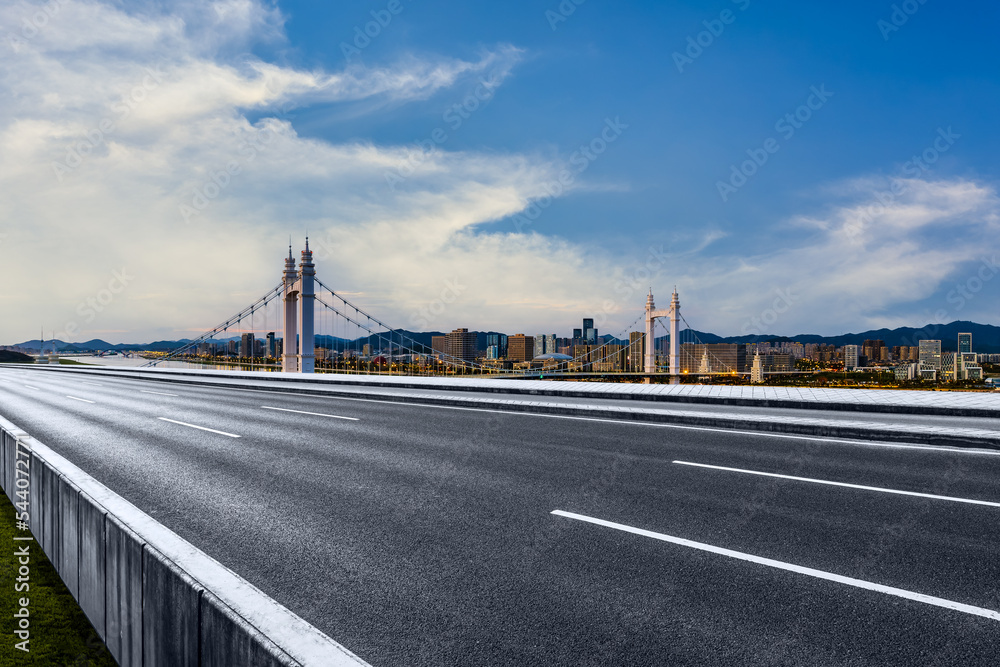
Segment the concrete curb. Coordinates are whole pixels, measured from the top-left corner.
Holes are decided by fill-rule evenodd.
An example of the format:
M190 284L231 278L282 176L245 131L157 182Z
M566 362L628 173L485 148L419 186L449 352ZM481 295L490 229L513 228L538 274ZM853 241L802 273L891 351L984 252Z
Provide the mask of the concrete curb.
M0 479L9 498L16 503L17 450L29 461L29 510L31 531L117 661L122 667L171 667L237 665L244 667L312 666L365 667L367 663L115 493L57 453L0 417Z

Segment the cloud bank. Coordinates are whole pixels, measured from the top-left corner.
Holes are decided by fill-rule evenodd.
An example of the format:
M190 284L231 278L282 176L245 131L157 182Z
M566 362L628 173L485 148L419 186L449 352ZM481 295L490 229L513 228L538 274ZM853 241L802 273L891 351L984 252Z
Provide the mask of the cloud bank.
M79 340L96 337L129 342L191 335L236 311L277 283L288 237L312 236L323 281L348 293L395 326L446 330L456 327L567 334L582 316L596 316L604 333L619 333L641 313L645 291L652 283L664 302L671 284L678 283L689 322L697 328L735 334L772 305L777 290L793 290L794 301L768 329L779 333L842 331L842 313L853 313L856 325L917 324L949 283L974 267L997 232L998 197L989 185L969 180L906 180L886 203L879 179L858 179L842 186L841 202L775 226L773 251L745 256L713 254L716 232L678 232L676 247L636 245L628 257L496 223L522 212L570 167L565 160L540 154L462 151L361 141L335 143L298 134L295 110L318 104L370 114L444 94L463 100L486 81L497 88L513 75L524 52L502 43L467 59L432 55L401 55L395 63L371 69L351 64L337 71L302 70L249 55L257 45L284 42L284 16L274 6L250 0L160 3L53 0L45 4L21 2L0 7L0 191L0 271L7 286L0 294L0 343L32 338L39 324L59 332L75 321ZM124 270L131 280L92 321L81 321L81 304L103 290ZM449 283L463 286L446 311L428 317L426 309ZM956 317L987 312L984 297ZM404 172L408 177L388 188L387 174ZM604 186L576 181L565 192Z

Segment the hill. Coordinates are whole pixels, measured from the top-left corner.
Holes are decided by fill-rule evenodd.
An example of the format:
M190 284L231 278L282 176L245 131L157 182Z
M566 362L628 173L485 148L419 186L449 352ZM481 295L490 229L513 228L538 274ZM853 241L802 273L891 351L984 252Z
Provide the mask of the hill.
M686 329L681 332L681 342L727 343L788 342L831 344L839 347L848 344L860 345L867 339L884 340L887 346L913 346L923 339L940 339L944 351L956 351L958 332L972 333L974 351L982 353L1000 353L1000 327L966 321L955 321L947 324L929 324L920 328L904 327L893 329L886 328L832 336L813 334L802 334L794 336L762 335L749 335L722 337L712 333ZM351 340L325 335L316 335L317 346L333 349L358 348L366 344L375 349L387 347L387 341L392 338L394 347L402 340L422 351L430 352L432 336L444 335L440 332L413 332L406 330L395 330L391 333L385 333L382 338L372 335ZM45 351L51 351L53 344L60 353L106 351L172 351L191 341L186 339L138 344L111 344L99 339L70 344L59 340L45 342ZM39 350L39 341L35 339L18 344L16 347L32 350ZM476 331L479 349L485 349L487 332ZM224 339L218 338L213 341L239 340L239 335ZM657 337L658 342L669 337L665 335Z
M33 357L18 352L7 350L0 350L0 363L34 363L35 359Z

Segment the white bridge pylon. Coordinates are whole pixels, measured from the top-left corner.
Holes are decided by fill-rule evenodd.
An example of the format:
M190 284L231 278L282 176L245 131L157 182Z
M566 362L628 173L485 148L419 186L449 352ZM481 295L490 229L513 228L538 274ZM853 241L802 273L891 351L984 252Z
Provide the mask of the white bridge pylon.
M669 373L671 377L671 384L676 384L680 382L680 345L679 338L680 306L678 294L675 286L672 296L670 308L662 310L656 310L651 288L647 300L645 310L645 322L646 326L644 370L647 374L656 373L655 332L654 325L657 318L670 318L670 324ZM651 377L647 375L645 379L646 384L651 382Z
M300 267L297 272L291 246L289 246L289 255L286 259L283 275L283 300L284 306L282 371L288 373L315 373L315 267L306 237L305 248L301 253Z

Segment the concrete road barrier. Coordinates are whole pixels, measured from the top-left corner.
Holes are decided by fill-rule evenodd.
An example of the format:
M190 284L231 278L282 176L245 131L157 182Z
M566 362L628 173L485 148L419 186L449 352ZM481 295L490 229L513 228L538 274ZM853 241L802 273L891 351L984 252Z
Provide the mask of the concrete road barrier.
M367 663L118 495L55 452L0 417L0 475L5 493L17 503L18 478L27 483L31 532L119 664L125 667L222 667L291 667L295 666L362 667ZM27 475L16 473L18 459L28 464Z

